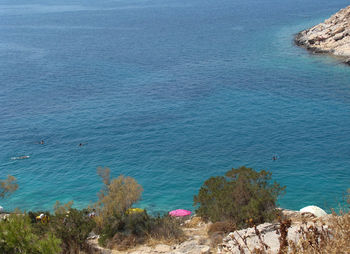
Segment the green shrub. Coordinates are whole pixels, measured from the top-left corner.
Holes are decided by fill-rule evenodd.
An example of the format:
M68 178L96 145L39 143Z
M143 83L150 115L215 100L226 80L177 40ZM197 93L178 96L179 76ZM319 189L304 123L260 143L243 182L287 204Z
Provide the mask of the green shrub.
M162 241L173 242L180 242L184 240L185 236L180 226L180 222L176 218L172 218L168 216L159 217L152 217L148 215L146 211L138 212L139 213L126 214L122 216L117 216L113 218L109 218L104 226L100 235L99 242L102 246L113 248L115 247L120 250L124 250L138 244L142 244L150 238Z
M123 231L125 224L123 221L121 216L114 215L116 216L108 216L110 217L104 219L103 222L104 224L100 226L99 234L100 232L99 244L103 246L107 246L109 240L113 238L117 233Z
M37 211L33 212L29 211L27 215L29 218L32 224L33 233L34 233L40 237L52 231L49 225L50 221L47 222L49 223L42 223L41 221L37 221L36 218L38 216L43 213L44 214L49 217L49 221L52 217L49 211Z
M118 242L122 242L126 238L131 235L136 237L140 240L146 237L151 227L152 219L148 215L146 211L142 211L144 212L128 214L111 216L106 219L101 231L99 241L100 245L107 246L114 245Z
M88 216L89 210L79 210L70 208L64 213L59 213L52 217L50 222L50 226L52 231L56 236L62 240L62 248L64 253L77 253L85 248L86 240L89 234L93 229L95 225L94 220Z
M197 206L196 214L207 220L214 222L221 221L232 221L240 228L247 226L249 221L256 223L262 223L266 221L270 221L276 217L276 203L278 196L286 189L275 182L271 183L271 173L263 170L258 172L244 166L237 169L233 169L229 171L223 176L212 177L205 181L203 185L200 189L198 195L194 196L194 205Z
M124 232L127 234L131 234L137 236L141 236L141 237L145 235L149 232L151 228L152 220L145 210L142 212L138 212L129 214L124 217Z
M29 216L22 214L11 214L7 220L0 221L0 253L7 254L21 253L32 254L53 254L61 252L60 245L61 241L52 234L53 233L48 233L39 237L36 233L35 235Z

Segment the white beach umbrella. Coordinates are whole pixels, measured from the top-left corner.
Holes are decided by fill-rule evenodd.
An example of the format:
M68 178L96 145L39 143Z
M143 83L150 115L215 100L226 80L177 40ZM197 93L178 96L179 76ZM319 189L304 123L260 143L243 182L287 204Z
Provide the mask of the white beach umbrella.
M321 217L325 215L327 215L327 213L322 209L316 206L308 206L306 207L305 207L301 209L300 210L301 213L307 213L305 212L311 213L317 217Z

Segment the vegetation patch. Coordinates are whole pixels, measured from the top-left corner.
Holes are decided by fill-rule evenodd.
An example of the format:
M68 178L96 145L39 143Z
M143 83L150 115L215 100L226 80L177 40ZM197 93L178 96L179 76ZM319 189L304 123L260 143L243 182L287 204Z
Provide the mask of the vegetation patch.
M243 166L229 171L223 176L212 177L205 181L203 185L200 189L198 195L194 196L194 205L197 206L196 214L207 220L214 222L223 221L232 221L240 229L248 226L252 221L257 224L275 219L277 214L276 205L278 196L284 192L285 188L276 183L271 181L271 173L263 170L258 172L251 168L247 168Z

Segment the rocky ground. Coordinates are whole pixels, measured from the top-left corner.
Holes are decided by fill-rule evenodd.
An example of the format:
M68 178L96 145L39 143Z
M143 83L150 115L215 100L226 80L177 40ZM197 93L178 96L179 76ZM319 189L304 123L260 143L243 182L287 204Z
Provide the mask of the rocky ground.
M340 58L344 63L350 64L350 5L335 14L328 19L321 23L309 29L304 30L297 34L295 38L295 43L299 46L305 47L307 49L315 53L327 53Z
M99 254L166 254L164 253L173 254L181 254L185 253L202 254L207 254L215 252L210 246L210 242L209 238L207 234L209 224L203 223L198 217L194 217L190 220L185 222L183 226L183 229L188 239L180 244L171 244L151 242L147 244L135 247L134 249L130 249L126 251L111 250L105 249L97 245L97 239L91 239L89 242L91 249L90 253Z
M251 253L255 249L259 249L271 254L278 254L280 247L280 240L281 232L279 223L265 223L257 226L256 229L253 227L236 231L231 233L223 239L223 243L218 246L217 253L235 253L239 254L246 253ZM312 225L320 230L329 228L327 226L332 215L328 215L318 218L310 213L304 213L288 210L284 210L283 213L286 219L291 219L291 224L289 228L288 227L287 242L292 241L297 244L301 237L300 229L302 228L306 229Z
M251 253L251 251L262 246L262 242L268 246L264 250L268 253L278 253L279 247L280 227L279 223L265 223L257 226L259 233L253 227L232 232L223 238L222 243L216 246L212 244L212 238L208 236L207 232L210 224L203 223L197 216L184 224L184 230L189 239L180 244L153 243L139 246L133 249L126 251L109 250L99 247L97 243L97 239L93 239L89 241L91 248L90 253L97 254L158 254L162 253L179 254L186 254L184 253L195 254L224 253ZM312 225L320 227L328 222L332 215L328 215L318 218L310 213L303 213L296 211L282 210L285 219L291 219L291 226L288 230L288 235L287 239L296 242L300 239L299 228Z

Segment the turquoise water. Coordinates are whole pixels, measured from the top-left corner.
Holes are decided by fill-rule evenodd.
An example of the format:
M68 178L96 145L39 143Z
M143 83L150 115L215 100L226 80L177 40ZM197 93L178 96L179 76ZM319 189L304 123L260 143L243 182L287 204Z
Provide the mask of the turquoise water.
M283 208L298 209L311 204L328 209L337 205L350 183L350 68L326 56L314 56L293 45L293 34L321 21L348 3L342 0L327 1L227 0L151 0L47 1L1 0L0 8L0 176L11 174L17 177L20 188L10 198L0 201L5 208L38 209L51 209L56 200L63 202L74 200L77 207L83 207L95 201L101 184L95 170L99 166L110 166L113 176L122 174L134 177L145 188L140 205L152 211L164 211L176 208L192 209L192 199L205 179L241 165L272 171L274 179L287 186L287 193L278 201ZM29 159L13 161L11 157L29 155ZM279 155L278 161L271 161L274 153ZM36 144L43 138L45 145ZM78 143L88 143L80 148Z

